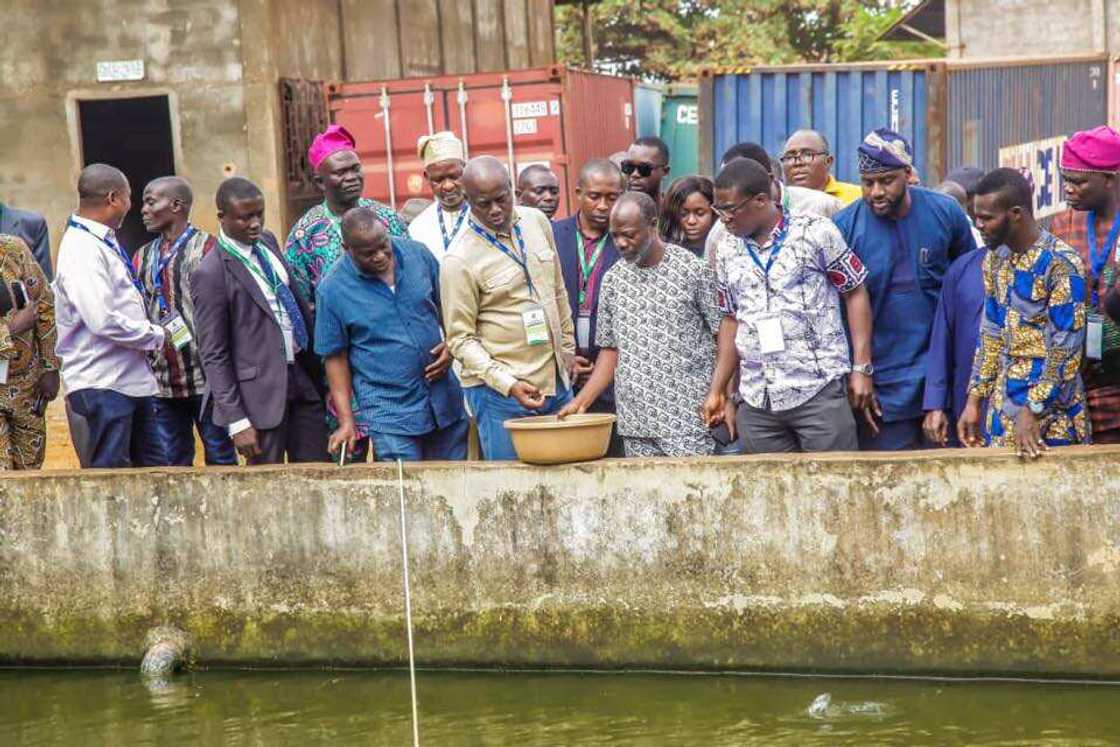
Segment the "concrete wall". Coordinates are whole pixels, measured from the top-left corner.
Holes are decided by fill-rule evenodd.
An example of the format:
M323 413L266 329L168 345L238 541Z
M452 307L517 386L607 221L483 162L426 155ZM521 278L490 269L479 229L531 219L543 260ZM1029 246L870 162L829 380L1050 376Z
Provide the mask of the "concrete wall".
M1120 54L1120 0L974 0L947 0L946 5L946 38L951 58L1044 57L1110 51ZM1043 43L1039 32L1045 28Z
M545 469L514 465L432 465L407 467L406 482L417 654L423 664L927 672L1052 673L1120 676L1116 628L1120 612L1120 447L1056 451L1033 465L1000 453L929 453L904 457L864 455L609 462ZM339 470L332 467L147 471L0 477L0 662L137 661L149 626L173 623L195 635L202 663L398 664L405 658L396 468L377 466Z

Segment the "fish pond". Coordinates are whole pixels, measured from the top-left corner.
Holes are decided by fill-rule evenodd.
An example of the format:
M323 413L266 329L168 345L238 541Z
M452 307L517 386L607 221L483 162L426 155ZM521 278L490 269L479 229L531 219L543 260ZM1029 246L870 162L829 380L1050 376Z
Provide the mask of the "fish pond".
M633 673L473 672L419 671L418 680L421 744L447 747L474 745L878 745L1111 745L1120 743L1120 684L1096 683ZM160 684L145 682L134 670L0 670L0 745L409 745L412 739L408 672L343 670L313 671L211 670L183 674Z

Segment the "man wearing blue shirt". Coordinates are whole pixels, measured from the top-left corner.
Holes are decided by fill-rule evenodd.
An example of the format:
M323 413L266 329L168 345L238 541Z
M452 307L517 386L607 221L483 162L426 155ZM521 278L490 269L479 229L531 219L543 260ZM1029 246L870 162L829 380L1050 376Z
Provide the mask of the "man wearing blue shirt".
M441 335L438 261L422 243L389 236L371 208L357 207L344 214L341 226L344 255L317 288L315 349L324 359L331 396L338 414L339 427L330 437L329 450L335 452L345 444L351 448L363 434L371 438L378 461L460 460L466 458L468 423L462 404L463 396L458 380L449 370L451 359ZM351 395L356 395L357 412L351 406Z
M934 315L945 272L954 259L976 248L967 216L952 197L907 184L914 164L909 144L896 132L881 128L868 134L858 151L863 197L833 217L845 240L863 262L869 273L866 284L871 296L873 315L873 356L875 391L883 416L878 428L859 423L860 448L864 450L903 450L923 447L923 399L927 357Z

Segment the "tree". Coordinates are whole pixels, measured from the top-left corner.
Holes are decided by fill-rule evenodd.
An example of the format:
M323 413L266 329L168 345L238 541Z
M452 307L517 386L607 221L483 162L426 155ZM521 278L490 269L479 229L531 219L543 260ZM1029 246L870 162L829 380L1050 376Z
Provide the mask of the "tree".
M802 62L821 62L944 56L936 45L877 41L879 36L907 10L890 0L603 0L590 8L596 53L595 68L602 71L664 80L696 77L702 69ZM557 8L558 58L567 64L584 65L582 46L582 8L577 5Z

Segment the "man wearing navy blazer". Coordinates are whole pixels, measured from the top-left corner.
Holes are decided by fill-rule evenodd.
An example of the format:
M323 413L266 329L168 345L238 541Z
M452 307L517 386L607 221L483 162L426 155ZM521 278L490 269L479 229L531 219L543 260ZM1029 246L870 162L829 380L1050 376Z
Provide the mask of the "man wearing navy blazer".
M48 229L45 219L40 215L31 211L18 209L0 202L0 234L14 235L24 240L30 248L35 259L42 269L47 279L52 280L53 274Z
M576 391L588 380L599 352L595 341L599 292L604 274L620 258L608 229L611 209L624 190L622 172L610 160L598 159L587 162L580 171L576 189L576 213L571 217L553 223L554 237L576 330L577 364L575 386ZM614 413L614 386L606 390L589 411ZM615 447L615 440L612 436L612 455L621 454Z

